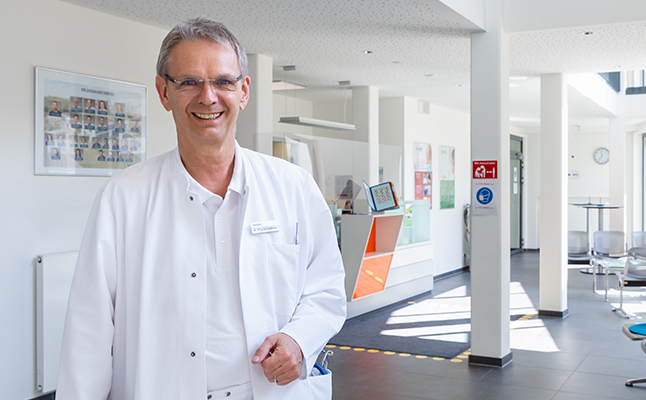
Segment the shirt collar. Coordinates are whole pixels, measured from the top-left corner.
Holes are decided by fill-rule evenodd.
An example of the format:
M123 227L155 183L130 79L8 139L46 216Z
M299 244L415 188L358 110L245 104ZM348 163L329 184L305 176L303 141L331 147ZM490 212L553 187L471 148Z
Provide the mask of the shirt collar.
M244 194L244 187L245 179L243 158L236 141L234 161L234 169L232 177L228 187L227 192L235 192L241 195ZM188 181L188 190L197 194L198 194L203 204L212 198L210 197L218 196L204 187L189 174L181 160L181 157L177 148L175 154L175 164L184 175Z

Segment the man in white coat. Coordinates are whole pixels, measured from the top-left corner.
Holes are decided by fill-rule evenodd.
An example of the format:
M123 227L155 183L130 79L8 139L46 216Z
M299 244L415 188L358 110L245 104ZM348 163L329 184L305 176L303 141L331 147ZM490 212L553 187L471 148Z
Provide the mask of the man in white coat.
M324 345L341 327L345 319L344 271L329 210L315 182L307 172L278 158L262 155L240 147L235 140L237 116L248 104L250 79L247 75L247 58L236 38L222 25L204 17L179 23L164 40L158 60L156 86L163 107L172 113L177 129L178 149L130 167L108 180L95 199L80 251L68 307L56 398L60 400L77 399L145 400L176 399L306 400L331 398L331 375L312 375L313 366Z

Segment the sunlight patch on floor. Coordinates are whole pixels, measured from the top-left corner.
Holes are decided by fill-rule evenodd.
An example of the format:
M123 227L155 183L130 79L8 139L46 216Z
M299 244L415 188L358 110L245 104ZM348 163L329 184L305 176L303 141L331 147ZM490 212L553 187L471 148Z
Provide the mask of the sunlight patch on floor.
M472 324L449 323L453 321L471 319L471 298L467 294L467 286L461 286L427 300L411 304L392 313L386 323L394 328L381 331L382 335L440 340L461 343L468 343ZM516 320L510 322L510 347L514 349L548 352L560 351L558 347L541 320L534 317L537 310L520 282L511 282L510 287L510 316ZM402 324L416 324L421 326L399 328L395 327ZM427 323L443 322L449 322L448 324L423 326Z

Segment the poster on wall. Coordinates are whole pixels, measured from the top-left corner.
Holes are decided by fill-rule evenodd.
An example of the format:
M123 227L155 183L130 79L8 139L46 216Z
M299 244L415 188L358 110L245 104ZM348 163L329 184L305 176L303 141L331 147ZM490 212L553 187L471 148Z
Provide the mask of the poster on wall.
M497 173L497 160L487 160L485 161L473 161L472 190L472 215L497 215L496 197L499 195Z
M72 175L109 176L122 169L146 159L146 131L147 90L146 86L52 70L36 67L35 72L36 77L35 94L35 175Z
M445 209L454 208L455 198L455 148L446 146L439 146L440 176L440 208Z
M414 172L415 176L415 200L422 200L429 199L430 207L432 210L432 152L431 145L426 143L414 142L413 147Z

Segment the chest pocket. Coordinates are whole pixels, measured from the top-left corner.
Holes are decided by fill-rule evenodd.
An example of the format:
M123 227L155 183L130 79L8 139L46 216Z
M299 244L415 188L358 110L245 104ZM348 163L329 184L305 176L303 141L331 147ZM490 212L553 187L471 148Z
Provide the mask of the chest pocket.
M271 282L268 282L269 286L273 289L275 313L284 316L291 316L294 312L299 296L298 290L299 252L299 245L268 243L268 257Z

